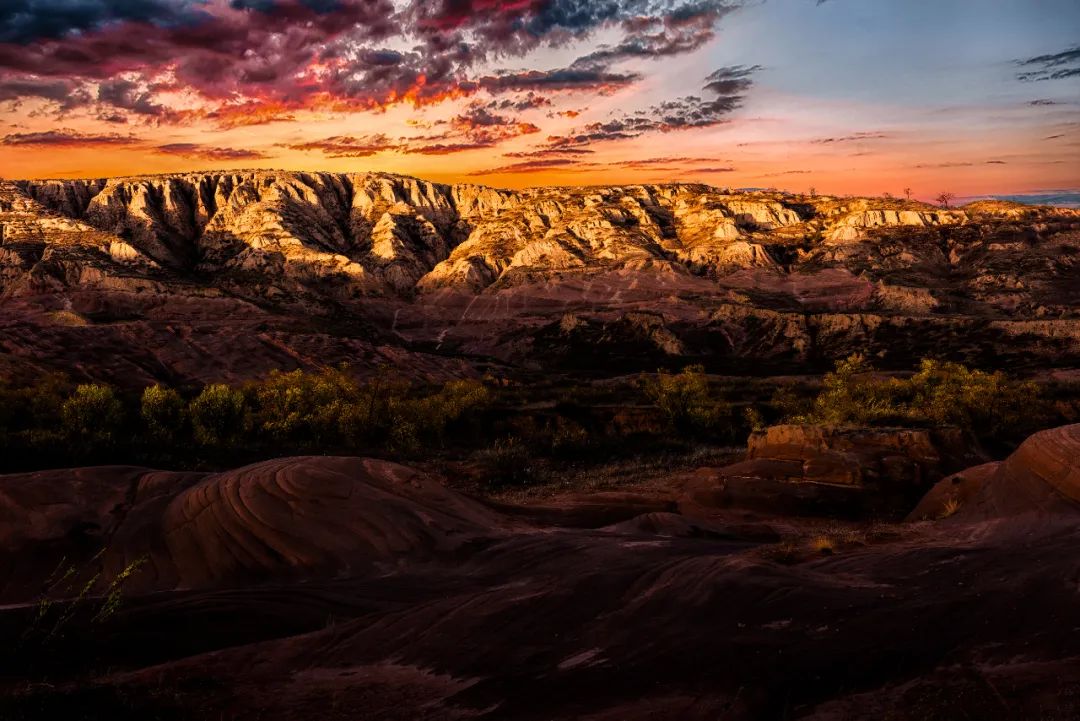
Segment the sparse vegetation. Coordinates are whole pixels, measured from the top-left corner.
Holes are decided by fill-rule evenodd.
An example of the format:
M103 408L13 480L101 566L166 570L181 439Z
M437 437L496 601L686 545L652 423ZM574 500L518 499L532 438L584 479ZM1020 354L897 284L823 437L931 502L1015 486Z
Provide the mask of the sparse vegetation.
M158 385L146 387L141 397L140 414L150 436L160 442L169 442L185 431L186 411L184 400L177 391Z
M603 383L512 383L464 378L433 386L416 385L387 370L362 380L342 368L271 373L266 378L235 386L221 384L175 389L156 384L131 393L100 384L75 385L61 376L45 376L37 383L21 387L0 386L0 446L4 471L109 463L134 463L157 467L212 469L297 453L365 455L435 463L474 458L501 438L515 437L531 458L535 478L574 478L619 459L668 456L681 459L697 449L742 446L748 433L778 422L825 423L839 425L955 425L969 430L975 438L1004 452L1038 428L1080 421L1080 386L1058 383L1041 395L1035 385L952 363L927 361L906 377L877 372L865 358L856 356L843 361L820 381L810 378L788 380L778 386L768 379L729 380L707 375L701 365Z
M689 366L676 375L661 371L653 378L643 378L642 385L646 398L656 405L669 428L677 432L701 435L720 433L729 429L730 409L710 393L707 378L701 365Z
M123 419L123 407L112 388L108 386L97 384L84 384L76 387L74 391L60 406L60 415L62 423L62 431L67 439L77 444L96 445L109 445L115 441Z
M954 193L950 192L942 192L935 199L939 204L943 208L949 208L951 203L956 197Z
M939 517L942 519L950 517L956 514L960 510L961 505L958 499L954 498L950 498L945 503Z
M202 445L214 447L236 443L245 431L247 406L243 392L224 384L212 384L205 387L201 393L191 401L188 411L190 416L195 440Z
M524 485L536 479L530 452L526 446L519 438L512 436L507 438L497 440L492 447L482 452L479 457L487 467L489 482L497 487Z
M772 402L784 411L786 420L796 422L854 426L885 425L958 426L981 440L1020 440L1041 425L1049 411L1034 383L1011 380L1000 371L990 372L970 369L961 364L924 359L916 373L907 378L888 377L878 373L864 356L855 355L837 363L834 371L825 376L821 391L810 401L798 397L786 388L779 389Z

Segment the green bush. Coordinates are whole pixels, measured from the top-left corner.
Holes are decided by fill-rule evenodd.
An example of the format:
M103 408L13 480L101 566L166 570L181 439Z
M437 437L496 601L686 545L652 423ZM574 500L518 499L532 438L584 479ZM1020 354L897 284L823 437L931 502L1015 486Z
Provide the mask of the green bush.
M247 406L245 397L242 391L223 384L212 384L205 387L199 395L190 402L188 411L196 441L206 446L217 447L235 444L241 439L246 428L247 417Z
M185 402L177 391L160 385L145 387L141 397L140 413L149 435L156 440L170 442L176 440L183 432L185 420Z
M730 408L711 397L703 367L695 364L686 368L678 374L670 374L659 370L656 377L643 379L642 385L645 395L658 409L669 428L682 433L701 434L716 431L723 420L730 416Z
M975 434L994 437L1002 434L1019 432L1025 435L1040 425L1046 412L1036 383L1012 381L999 371L990 373L970 369L957 363L922 360L919 371L909 380L911 415L939 425L953 425L972 430Z
M815 399L807 418L810 422L834 425L872 425L903 421L904 413L898 402L898 396L902 389L898 381L882 378L874 374L874 367L861 355L853 355L837 363L835 370L824 377L822 390Z
M969 431L977 437L991 439L1022 438L1040 426L1049 412L1034 383L1013 381L1000 372L989 373L970 369L959 363L923 360L918 371L908 379L882 378L863 357L856 355L837 363L835 371L825 376L822 389L806 411L787 414L787 420L834 425L907 425L956 426ZM774 403L793 409L801 405L795 402L788 403L774 396Z
M535 480L535 471L532 457L525 443L516 437L512 436L504 439L497 440L493 446L480 454L486 468L489 485L499 487L525 485Z
M420 433L430 438L441 440L449 425L460 420L469 414L489 405L491 401L491 393L483 383L475 380L456 380L446 383L437 393L400 405L400 413L406 421L412 423Z
M117 439L123 419L123 407L112 388L102 384L83 384L76 387L73 393L59 406L63 433L72 440L95 444L110 444Z
M270 439L314 446L340 444L346 437L350 426L363 426L360 416L362 407L358 385L341 370L329 370L314 374L297 370L286 373L274 371L264 380L251 386L255 407L255 423L260 432Z

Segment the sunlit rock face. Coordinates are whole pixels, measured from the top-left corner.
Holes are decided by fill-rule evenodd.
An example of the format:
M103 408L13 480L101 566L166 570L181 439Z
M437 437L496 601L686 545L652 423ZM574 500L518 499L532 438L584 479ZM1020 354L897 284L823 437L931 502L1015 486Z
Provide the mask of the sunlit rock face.
M405 347L540 366L552 363L634 370L666 363L710 361L728 370L827 367L839 355L866 351L901 366L941 348L970 363L986 359L1053 367L1080 355L1080 211L985 201L954 210L889 198L808 197L774 191L738 192L697 184L553 187L509 191L468 184L448 185L381 173L336 174L269 171L234 171L90 180L17 181L0 184L0 309L18 306L19 323L33 318L24 305L80 314L88 328L9 333L9 343L35 358L47 333L63 334L50 347L76 342L65 335L101 333L101 347L144 348L150 333L126 327L120 340L93 321L234 323L243 317L259 329L287 322L310 336L316 322L380 348ZM244 359L283 353L301 367L357 355L356 347L320 334L316 352L276 335L229 362L230 349L203 338L193 351L191 335L176 325L162 348L184 343L184 354L212 352L234 374ZM153 361L139 361L142 375L177 362L156 353ZM237 349L252 335L229 331ZM578 320L569 331L560 322L568 313Z

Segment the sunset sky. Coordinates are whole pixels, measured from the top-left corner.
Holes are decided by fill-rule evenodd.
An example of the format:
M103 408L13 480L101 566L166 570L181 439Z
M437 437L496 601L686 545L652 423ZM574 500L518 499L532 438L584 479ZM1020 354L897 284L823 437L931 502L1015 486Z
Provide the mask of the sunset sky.
M859 194L900 193L906 186L925 199L947 190L965 196L1080 190L1080 7L1076 0L200 0L4 0L0 5L0 175L10 178L83 177L253 167L345 171L376 170L502 186L679 181Z

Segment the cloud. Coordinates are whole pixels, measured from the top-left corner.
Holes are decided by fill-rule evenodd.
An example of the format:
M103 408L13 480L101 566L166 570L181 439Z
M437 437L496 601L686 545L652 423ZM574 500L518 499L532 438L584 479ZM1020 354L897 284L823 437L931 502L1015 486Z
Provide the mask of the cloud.
M12 102L17 103L29 98L42 99L56 103L59 108L66 110L88 103L93 96L77 82L63 79L43 79L27 76L19 77L0 78L0 102Z
M489 110L489 105L473 103L463 112L447 120L427 125L445 128L436 134L391 138L384 134L357 137L349 136L337 136L318 141L289 145L291 149L305 151L318 151L331 158L354 157L365 157L384 152L426 155L445 155L492 147L509 139L540 132L540 128L531 123Z
M694 5L685 5L662 18L636 17L623 23L630 31L619 44L601 46L595 51L579 58L574 62L574 66L595 67L607 67L614 63L634 58L656 59L683 54L696 50L715 37L715 30L718 23L724 16L735 10L737 6L714 2L706 2Z
M65 147L71 148L80 147L110 147L139 145L142 141L134 136L114 134L85 134L71 129L62 129L46 131L10 134L0 138L0 144L5 146L34 148Z
M122 78L116 78L99 83L97 94L97 101L118 110L126 110L138 115L160 117L168 113L165 107L152 99L153 95L151 88L144 84Z
M497 75L483 77L476 81L475 86L492 93L535 90L552 91L576 90L597 93L607 93L633 84L642 78L640 74L611 72L605 69L593 68L574 68L570 67L543 71L535 70L502 73Z
M320 140L288 145L290 149L305 151L319 151L331 158L349 158L368 157L378 153L397 149L400 145L384 134L376 134L360 136L335 136Z
M546 144L547 149L564 149L585 147L595 143L636 138L644 134L715 126L726 121L728 115L741 106L745 94L753 85L752 76L761 66L732 66L716 70L705 79L703 89L715 97L709 98L690 96L663 102L630 115L624 115L611 121L591 123L566 135L548 136Z
M264 159L268 157L264 152L246 149L214 147L193 143L172 143L157 146L152 149L154 153L165 155L172 155L192 159L215 161L232 161L254 159Z
M587 148L541 148L528 151L518 151L503 153L504 157L513 158L538 158L587 155L595 154L594 150Z
M84 107L105 123L135 121L175 124L209 121L225 128L294 120L301 111L357 112L379 111L395 104L429 105L485 94L496 96L491 111L521 112L552 105L551 93L607 94L636 84L642 75L614 67L626 59L671 56L694 51L713 38L719 22L741 4L739 0L224 0L9 0L0 11L0 101L43 100L60 116ZM542 47L559 48L601 32L615 40L567 66L547 69L498 67ZM183 96L182 112L169 94ZM445 148L469 143L444 143Z
M853 134L844 136L819 138L808 141L813 144L831 144L857 142L861 142L873 140L887 139L890 136L881 132L858 132Z
M195 23L207 17L202 10L204 0L6 0L0 10L0 43L26 43L43 39L57 39L85 32L91 32L122 22L150 23L164 27Z
M1020 81L1037 81L1054 80L1080 76L1080 45L1057 53L1042 55L1016 61L1016 65L1026 69L1016 75Z
M577 160L552 158L523 161L471 172L470 176L479 176L535 172L557 168L568 168L579 164Z

